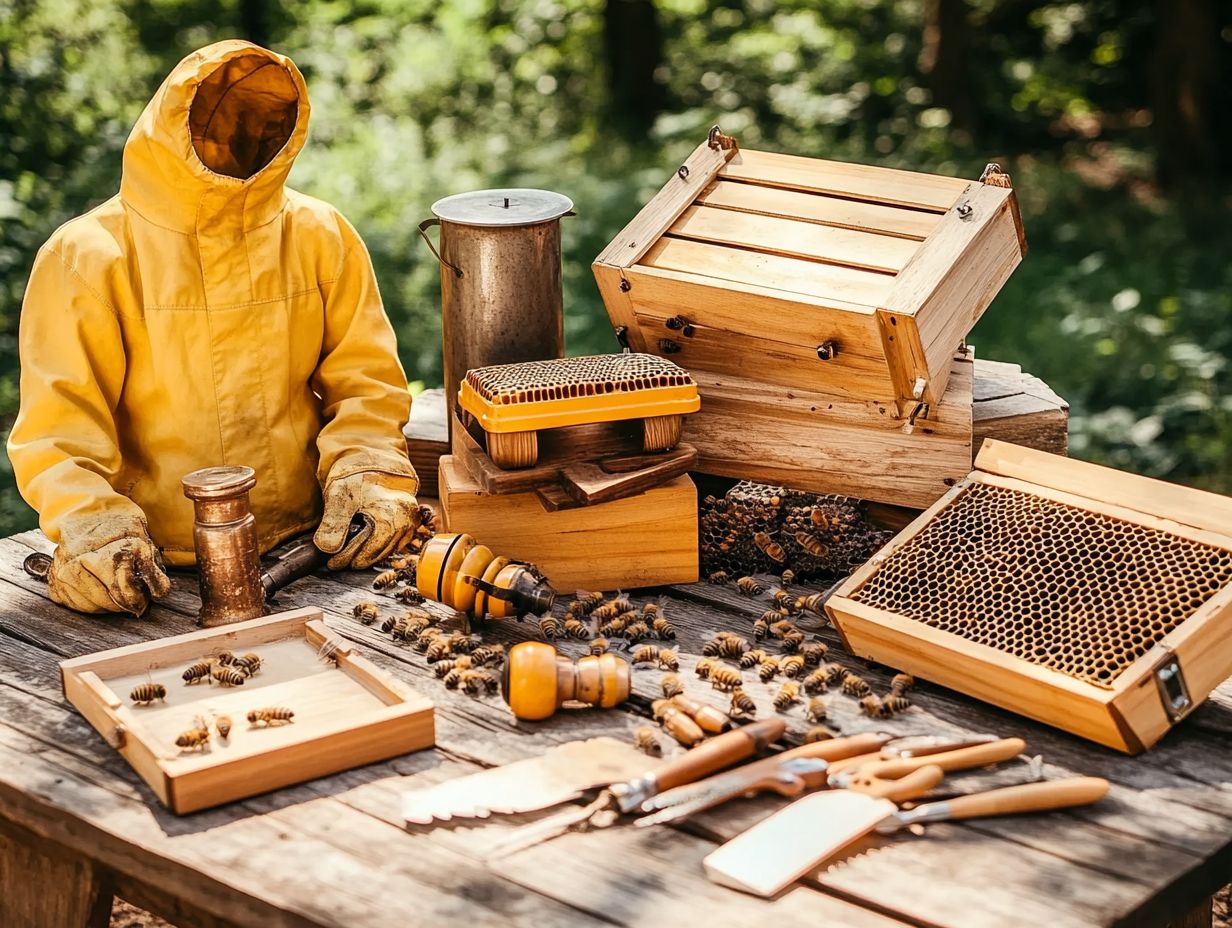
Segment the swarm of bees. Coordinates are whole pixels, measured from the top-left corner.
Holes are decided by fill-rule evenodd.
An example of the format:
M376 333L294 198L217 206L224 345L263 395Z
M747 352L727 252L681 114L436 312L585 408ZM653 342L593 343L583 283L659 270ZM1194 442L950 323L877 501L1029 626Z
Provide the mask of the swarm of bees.
M376 566L377 574L372 583L374 591L391 592L394 597L407 604L419 604L425 600L415 587L419 555L425 543L435 535L435 515L429 506L419 506L416 515L417 528L407 543Z

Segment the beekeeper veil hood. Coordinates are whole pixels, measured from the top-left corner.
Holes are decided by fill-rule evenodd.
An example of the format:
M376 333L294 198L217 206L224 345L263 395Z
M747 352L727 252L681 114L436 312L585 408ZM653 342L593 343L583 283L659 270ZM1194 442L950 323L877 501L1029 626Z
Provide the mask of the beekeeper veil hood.
M191 231L225 211L237 211L244 216L243 228L252 228L275 216L283 205L285 180L306 139L309 110L305 81L291 59L242 40L227 40L202 48L182 60L161 85L136 123L124 150L121 197L129 206L156 224L179 231Z

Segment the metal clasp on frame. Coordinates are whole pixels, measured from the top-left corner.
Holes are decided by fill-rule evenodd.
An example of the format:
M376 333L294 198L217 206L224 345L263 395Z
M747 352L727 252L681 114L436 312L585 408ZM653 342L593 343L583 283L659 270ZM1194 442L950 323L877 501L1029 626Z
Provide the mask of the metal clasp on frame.
M1186 716L1194 707L1178 657L1171 649L1165 648L1165 655L1156 664L1152 671L1164 709L1171 723L1176 723Z

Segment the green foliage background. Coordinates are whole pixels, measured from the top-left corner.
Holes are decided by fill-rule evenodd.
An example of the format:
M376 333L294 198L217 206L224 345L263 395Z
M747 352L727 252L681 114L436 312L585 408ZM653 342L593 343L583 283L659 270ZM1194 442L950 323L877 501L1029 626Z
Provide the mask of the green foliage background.
M18 403L16 333L22 293L34 252L57 225L115 192L124 138L138 112L176 60L200 45L233 35L260 39L294 58L308 78L313 109L311 138L291 177L294 186L339 204L367 239L411 380L440 381L438 271L414 230L434 200L449 193L495 185L541 186L569 194L579 213L565 225L566 328L570 354L616 347L589 269L592 259L716 121L746 146L975 177L988 160L1000 160L1015 178L1031 252L971 336L981 357L1018 361L1070 400L1073 454L1232 493L1232 230L1227 179L1156 187L1159 141L1150 134L1148 50L1158 26L1144 4L1106 0L1054 3L977 0L962 5L973 26L964 59L970 78L963 120L939 104L919 66L927 12L923 0L657 0L659 113L629 111L603 62L607 8L620 0L457 0L0 0L0 393L0 422L10 423ZM29 527L35 521L14 490L6 458L0 465L0 532Z

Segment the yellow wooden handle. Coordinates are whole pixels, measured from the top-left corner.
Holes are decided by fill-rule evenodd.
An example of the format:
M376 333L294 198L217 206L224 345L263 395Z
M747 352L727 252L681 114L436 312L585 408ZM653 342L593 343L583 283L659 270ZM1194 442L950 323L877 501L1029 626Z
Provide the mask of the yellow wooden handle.
M762 750L785 733L786 723L779 719L765 719L717 736L656 769L653 774L656 785L656 793L695 781L734 764Z
M1009 738L940 753L916 757L896 759L874 764L859 771L876 777L890 779L903 776L922 767L935 765L946 771L972 769L1009 760L1021 754L1025 749L1025 741L1017 738Z
M1108 780L1092 777L1077 777L1067 779L1008 787L961 797L948 801L949 818L960 819L1060 809L1084 805L1096 802L1105 796L1109 788Z
M896 803L921 796L939 784L943 778L945 772L937 765L926 765L896 779L860 781L852 785L852 789L870 795L891 800Z

